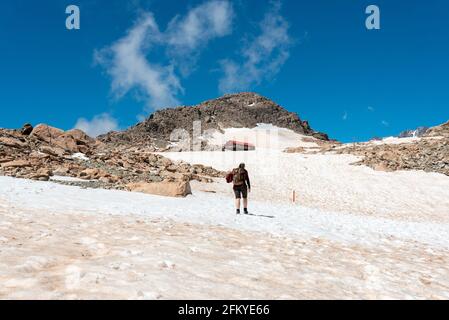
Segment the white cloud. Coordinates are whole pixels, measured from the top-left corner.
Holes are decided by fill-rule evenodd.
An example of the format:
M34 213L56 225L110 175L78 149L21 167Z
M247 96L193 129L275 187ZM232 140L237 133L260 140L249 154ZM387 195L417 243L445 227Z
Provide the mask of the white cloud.
M374 107L369 106L367 107L368 111L373 112L375 111Z
M84 118L79 118L75 124L75 128L83 131L90 136L94 137L111 131L115 131L119 130L118 122L110 114L105 113L94 116L90 121Z
M214 38L226 36L232 32L233 8L229 1L214 0L203 4L190 10L185 17L176 16L169 24L166 33L169 54L172 58L174 62L180 66L182 73L187 74L195 63L201 50L205 47L208 42Z
M385 121L387 120L382 120L381 123L383 126L388 127L389 126L389 122Z
M232 17L232 5L227 1L212 0L190 10L185 17L178 16L171 20L165 32L161 32L153 14L149 13L143 14L125 36L106 48L95 52L94 58L97 63L104 67L112 82L111 89L116 98L120 98L132 90L137 90L138 94L143 94L147 101L146 111L180 104L178 98L184 91L177 70L185 76L195 63L199 53L211 39L226 35L231 31ZM164 64L157 64L148 60L149 53L155 48L163 48L167 55L161 58L169 61Z
M120 98L132 89L137 89L148 97L147 108L158 108L179 103L175 96L183 90L178 79L174 73L173 66L162 66L150 63L147 59L146 56L151 47L162 41L162 36L159 30L156 22L152 14L144 14L137 22L127 35L116 42L111 46L95 52L95 61L105 67L112 80L111 88L116 97Z
M190 10L185 17L177 16L170 21L166 33L168 44L176 49L187 50L196 50L199 46L216 37L221 37L231 33L233 10L231 4L227 1L218 1L214 0L203 4Z
M345 121L347 120L348 116L348 115L347 111L345 111L342 117L342 120Z
M289 25L287 21L280 14L280 2L275 2L260 23L260 34L247 44L241 51L243 61L239 62L229 59L221 61L221 67L224 75L219 82L219 90L222 92L228 92L247 89L254 85L259 85L262 81L271 79L276 75L289 57L289 50L292 44L292 39L288 33Z

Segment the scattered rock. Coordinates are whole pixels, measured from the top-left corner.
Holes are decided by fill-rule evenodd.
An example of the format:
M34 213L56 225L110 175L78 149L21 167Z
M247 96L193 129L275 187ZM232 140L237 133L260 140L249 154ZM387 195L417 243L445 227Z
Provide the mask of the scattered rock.
M40 152L57 157L62 157L65 153L64 149L58 147L42 146L40 148Z
M0 175L44 181L49 180L52 175L63 176L70 178L79 178L83 180L59 179L52 180L58 183L89 188L99 188L125 190L128 184L141 182L150 184L145 189L149 193L173 196L183 196L190 193L190 186L188 182L193 179L204 182L212 182L212 177L222 177L224 173L209 167L198 165L193 165L180 161L174 162L161 155L153 153L149 149L128 145L117 146L102 143L88 136L79 130L64 131L45 125L38 125L33 130L31 135L27 136L16 130L0 129ZM150 183L161 183L158 187L159 191L150 191L154 186ZM87 157L84 152L89 153Z
M10 162L14 160L14 158L10 156L4 158L0 158L0 164L3 163L5 163Z
M2 164L1 167L4 168L15 168L30 167L31 165L32 164L28 161L24 160L15 160L13 161L7 162Z
M421 137L425 135L429 128L427 127L418 127L417 129L413 130L406 130L401 132L398 136L400 138L417 137Z
M449 136L449 121L441 125L433 127L429 129L425 132L424 136L429 137L444 137L448 138Z
M435 172L444 174L449 176L449 138L422 138L411 143L393 144L362 144L345 147L336 150L337 153L348 153L364 157L363 159L355 164L360 165L366 165L376 170L388 171L405 170L422 170L428 172Z
M303 147L290 147L292 148L288 148L283 152L290 153L305 153L306 151L307 150Z
M25 124L21 130L0 129L0 174L14 177L38 180L49 180L53 174L77 179L54 179L55 182L70 185L74 185L87 188L99 188L125 190L129 184L138 183L143 183L142 192L172 196L184 196L190 193L190 180L196 180L204 182L212 182L214 177L223 177L224 173L213 168L199 165L193 165L180 161L174 162L164 156L153 153L167 142L146 138L150 145L140 144L135 144L133 139L124 140L117 144L111 142L105 143L90 137L80 130L75 129L66 131L44 124L40 124L34 127L30 124ZM209 123L214 123L215 116L210 115Z
M0 144L1 144L8 147L19 148L24 148L28 145L27 144L17 139L10 138L6 137L0 137Z

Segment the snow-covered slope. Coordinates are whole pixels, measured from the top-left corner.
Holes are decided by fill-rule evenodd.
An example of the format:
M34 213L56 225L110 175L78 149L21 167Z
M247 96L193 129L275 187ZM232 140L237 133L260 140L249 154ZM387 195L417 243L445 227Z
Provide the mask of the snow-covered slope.
M62 298L66 299L87 298L171 299L185 298L256 298L260 299L325 298L448 298L449 224L430 222L409 222L386 218L361 216L351 213L331 212L286 204L251 201L251 216L236 216L233 212L231 196L198 191L185 199L174 199L128 192L82 189L45 182L38 182L0 177L0 298ZM207 188L202 184L196 188Z
M132 214L145 217L173 219L177 221L213 225L219 225L244 231L258 231L287 236L304 235L311 237L320 237L335 240L376 245L378 240L385 236L392 236L409 240L415 240L449 249L449 239L445 236L449 231L449 225L432 222L419 223L385 219L378 217L363 217L353 213L330 212L284 203L272 203L265 201L252 201L250 208L253 216L235 216L232 198L225 194L217 194L205 191L197 191L191 196L184 198L170 198L115 190L85 189L57 184L4 177L0 177L0 202L6 207L37 210L53 213L63 212L68 214L87 213L98 215L125 215ZM204 188L208 185L200 184L199 188Z
M352 155L284 153L282 148L293 146L315 148L314 141L295 133L260 124L256 129L230 129L212 139L245 139L256 144L256 152L188 152L164 153L168 158L209 165L225 171L245 161L252 181L250 197L250 215L235 216L231 187L221 178L210 184L192 183L193 195L183 198L169 198L129 192L72 187L50 182L42 182L0 177L0 298L126 298L137 299L200 298L408 298L448 298L449 276L449 177L439 174L413 171L388 173L350 164L358 159ZM266 143L273 129L281 132L276 143ZM292 203L292 191L296 191L297 202Z
M253 191L249 197L268 203L280 203L289 204L293 191L296 192L297 201L296 205L328 211L350 212L357 215L382 217L410 221L449 221L449 178L442 174L411 171L381 172L364 166L354 166L350 164L359 159L351 155L321 154L289 154L274 150L259 150L249 152L193 152L163 153L173 160L183 160L188 162L209 165L221 170L230 170L242 162L246 163L251 178ZM224 194L228 194L230 186L220 180L218 184L208 185L208 189Z

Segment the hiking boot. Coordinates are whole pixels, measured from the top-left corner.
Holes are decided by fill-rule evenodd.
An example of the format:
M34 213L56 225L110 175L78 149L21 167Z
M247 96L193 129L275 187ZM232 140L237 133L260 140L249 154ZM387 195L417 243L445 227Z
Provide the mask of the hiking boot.
M244 208L244 214L249 214L248 211L248 209L246 208Z
M240 214L240 209L236 209L236 214Z

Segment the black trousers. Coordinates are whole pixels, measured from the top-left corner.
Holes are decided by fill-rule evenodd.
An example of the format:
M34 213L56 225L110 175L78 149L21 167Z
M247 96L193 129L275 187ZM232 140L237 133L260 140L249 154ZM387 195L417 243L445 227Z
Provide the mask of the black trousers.
M240 186L234 186L233 188L236 200L237 199L239 199L243 197L245 199L247 198L248 192L247 186L244 184Z

